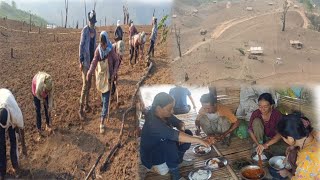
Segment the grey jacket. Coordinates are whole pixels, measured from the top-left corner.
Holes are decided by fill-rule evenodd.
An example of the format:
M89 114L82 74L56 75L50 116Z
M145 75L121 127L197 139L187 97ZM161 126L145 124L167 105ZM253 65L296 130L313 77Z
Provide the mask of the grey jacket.
M157 34L158 30L157 24L154 24L152 29L152 33L151 34L150 39L155 42L157 38Z
M79 62L84 64L82 65L88 69L89 69L90 65L90 28L88 25L84 27L81 32L81 36L79 48ZM96 48L96 31L94 28L94 46L95 44L94 51Z

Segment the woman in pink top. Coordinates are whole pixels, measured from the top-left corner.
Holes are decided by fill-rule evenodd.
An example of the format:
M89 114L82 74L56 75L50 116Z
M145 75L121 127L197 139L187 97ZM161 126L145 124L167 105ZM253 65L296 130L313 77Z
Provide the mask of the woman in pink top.
M34 103L36 110L36 115L37 115L36 119L36 123L38 130L39 134L38 141L40 140L42 136L41 125L41 102L43 102L44 110L46 118L46 130L50 133L51 133L50 118L50 112L53 106L53 96L52 98L53 92L53 84L52 79L50 75L44 72L38 72L34 77L32 81L32 93L34 97Z
M279 144L278 142L281 140L281 136L276 132L276 127L279 121L282 117L282 114L278 110L274 109L275 102L270 93L264 93L259 96L258 101L259 109L256 110L251 114L248 130L255 147L257 147L256 151L260 154L266 149L267 149L272 145L270 149L272 153L278 153L275 155L284 155L285 153L286 147L284 142Z
M104 122L109 112L108 104L110 96L110 90L114 93L114 80L117 75L118 70L120 63L120 59L117 53L113 49L113 47L108 37L108 33L106 31L102 31L100 35L100 42L97 48L96 47L95 55L91 64L87 76L87 80L95 71L96 83L96 87L98 91L102 94L102 109L100 121L100 133L105 133L105 126Z

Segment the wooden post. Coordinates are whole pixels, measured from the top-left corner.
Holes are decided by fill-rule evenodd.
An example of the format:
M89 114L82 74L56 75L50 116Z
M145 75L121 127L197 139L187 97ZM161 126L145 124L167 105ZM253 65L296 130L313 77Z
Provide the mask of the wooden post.
M175 34L177 45L179 52L179 57L182 57L180 43L180 28L179 31L177 31L176 26L175 24L174 28L175 26Z
M13 53L13 48L11 48L11 58L14 58Z
M30 26L29 30L31 33L31 10L30 13Z

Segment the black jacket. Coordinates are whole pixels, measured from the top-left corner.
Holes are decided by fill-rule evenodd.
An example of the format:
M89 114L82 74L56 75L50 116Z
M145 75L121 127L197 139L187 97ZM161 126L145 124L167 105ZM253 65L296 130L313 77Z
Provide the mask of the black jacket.
M119 26L117 26L117 27L114 34L115 36L115 40L118 41L123 39L123 31L121 27Z

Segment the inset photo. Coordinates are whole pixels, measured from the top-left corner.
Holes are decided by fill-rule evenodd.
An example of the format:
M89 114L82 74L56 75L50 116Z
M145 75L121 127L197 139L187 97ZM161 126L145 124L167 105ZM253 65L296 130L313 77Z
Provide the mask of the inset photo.
M319 2L307 1L294 1L286 0L276 1L272 0L268 1L238 0L239 1L223 0L212 1L194 0L175 0L172 12L171 51L171 55L174 62L171 68L177 82L182 80L187 73L189 77L189 84L207 84L211 83L222 86L255 81L258 85L284 85L312 83L317 83L320 79L320 75L317 68L320 64L317 60L320 54L319 33L320 27Z
M188 179L192 180L201 179L284 179L295 176L307 178L319 177L319 140L317 136L319 132L319 124L315 110L314 95L315 89L310 87L283 87L279 88L258 86L243 86L239 88L219 87L191 87L178 84L176 85L167 85L147 86L140 88L140 107L138 112L140 121L139 156L139 174L141 179ZM306 164L305 158L310 159Z

